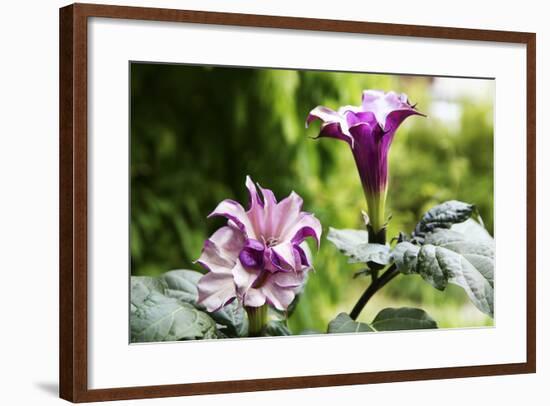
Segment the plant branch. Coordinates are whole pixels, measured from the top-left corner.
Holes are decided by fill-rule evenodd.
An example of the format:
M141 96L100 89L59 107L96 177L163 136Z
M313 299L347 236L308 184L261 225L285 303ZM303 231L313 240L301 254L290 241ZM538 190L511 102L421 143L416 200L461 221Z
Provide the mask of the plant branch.
M373 279L371 283L359 299L350 313L350 317L355 321L367 303L375 293L385 286L389 282L399 274L399 272L394 264L388 268L379 278Z

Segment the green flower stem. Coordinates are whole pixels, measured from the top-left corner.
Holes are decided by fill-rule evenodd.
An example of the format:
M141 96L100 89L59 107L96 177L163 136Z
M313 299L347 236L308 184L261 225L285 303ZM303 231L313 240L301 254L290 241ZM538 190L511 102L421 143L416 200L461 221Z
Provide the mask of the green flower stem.
M365 193L365 197L366 197L369 220L370 225L376 234L385 228L385 211L386 191L381 192L383 193L371 194ZM384 241L382 244L386 242Z
M369 286L365 291L356 304L350 313L350 317L355 321L371 297L399 274L399 272L394 263L378 278L374 278Z
M260 307L245 307L246 311L248 315L249 325L249 337L255 337L260 336L264 327L267 324L268 306L269 305L265 304Z

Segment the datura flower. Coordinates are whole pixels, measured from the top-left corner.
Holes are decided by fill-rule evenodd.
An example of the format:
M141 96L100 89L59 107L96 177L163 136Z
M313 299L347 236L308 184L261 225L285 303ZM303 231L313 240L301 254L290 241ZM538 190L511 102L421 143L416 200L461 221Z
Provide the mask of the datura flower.
M311 268L311 261L306 239L311 236L319 246L322 231L321 224L313 214L301 211L303 202L301 197L294 192L278 203L272 190L260 188L261 196L251 179L247 176L246 185L250 194L250 208L246 211L238 202L231 200L223 200L208 217L221 216L227 218L227 224L216 231L205 243L198 262L209 271L198 282L199 300L210 312L216 311L237 298L252 315L249 310L271 305L282 312L287 309L306 280L307 273Z
M396 131L402 122L411 115L422 115L410 104L406 95L391 91L387 93L376 90L365 90L362 95L362 106L343 106L336 111L323 106L316 107L309 114L306 121L306 128L315 120L323 121L318 137L330 137L345 141L350 145L359 173L367 203L370 225L376 234L385 227L384 212L388 181L388 153Z

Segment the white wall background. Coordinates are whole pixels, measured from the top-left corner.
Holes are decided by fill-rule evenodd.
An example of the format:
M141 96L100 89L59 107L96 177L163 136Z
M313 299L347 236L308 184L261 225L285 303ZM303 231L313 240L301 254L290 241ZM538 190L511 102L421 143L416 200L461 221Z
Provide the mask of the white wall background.
M58 7L68 3L55 0L15 2L4 2L0 16L0 267L2 274L0 301L0 400L7 405L37 405L62 404L57 398L58 340L58 104ZM537 32L538 176L538 374L532 375L402 383L209 396L140 401L139 404L186 405L238 404L243 405L317 404L360 405L405 403L411 405L514 404L528 402L533 405L547 404L548 390L544 385L550 381L550 352L547 347L550 321L546 315L550 309L550 301L543 295L550 287L550 279L543 274L550 260L547 247L549 238L541 230L550 227L549 218L542 210L550 191L543 181L550 172L550 159L543 159L550 151L542 135L550 130L544 111L550 103L550 82L543 77L550 54L550 27L547 22L548 11L544 10L545 2L534 0L516 2L465 0L448 2L397 0L373 3L344 0L336 2L278 0L274 1L232 0L115 1L111 4L135 5L295 16L525 31ZM131 403L117 402L117 406Z

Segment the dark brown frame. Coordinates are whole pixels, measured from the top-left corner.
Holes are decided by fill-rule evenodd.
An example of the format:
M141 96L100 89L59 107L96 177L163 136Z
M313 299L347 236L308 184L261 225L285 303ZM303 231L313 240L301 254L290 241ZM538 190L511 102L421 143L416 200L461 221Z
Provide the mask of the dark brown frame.
M529 373L536 372L536 171L535 153L536 103L536 35L532 33L346 21L163 9L84 4L73 4L60 9L60 330L60 397L73 402L99 401L284 389L375 383ZM527 89L526 100L527 124L527 214L527 297L526 362L521 363L327 375L184 384L89 390L87 383L87 138L87 17L97 17L273 28L464 40L500 42L526 44Z

